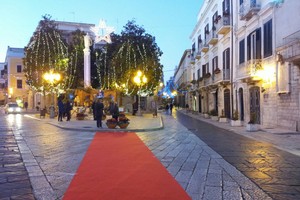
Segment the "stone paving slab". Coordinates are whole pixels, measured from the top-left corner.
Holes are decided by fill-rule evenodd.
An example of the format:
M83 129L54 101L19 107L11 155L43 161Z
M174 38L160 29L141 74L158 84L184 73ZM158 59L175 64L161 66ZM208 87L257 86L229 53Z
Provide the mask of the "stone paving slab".
M224 123L224 122L213 121L212 119L208 119L204 118L201 114L198 113L194 114L190 112L186 112L186 110L179 110L177 111L181 113L202 121L213 125L220 128L233 132L258 141L263 141L271 144L277 148L291 153L300 156L300 132L293 131L286 129L274 127L265 127L261 126L259 130L255 132L248 132L244 126L236 127L231 126L229 122Z
M24 116L28 117L42 121L66 130L81 131L88 131L93 132L98 131L100 132L105 131L120 132L118 131L135 132L139 132L153 130L159 130L163 129L163 123L159 112L157 117L153 117L153 115L151 114L144 114L141 116L134 116L128 113L126 113L126 117L129 118L130 122L129 126L125 129L119 129L121 128L117 127L114 129L109 129L105 123L107 121L103 119L102 124L103 128L97 128L96 123L97 122L93 120L91 115L89 115L84 119L86 120L77 120L73 118L69 121L58 122L57 118L51 119L47 117L48 118L43 118L41 119L38 114L30 114ZM112 117L108 115L107 119Z

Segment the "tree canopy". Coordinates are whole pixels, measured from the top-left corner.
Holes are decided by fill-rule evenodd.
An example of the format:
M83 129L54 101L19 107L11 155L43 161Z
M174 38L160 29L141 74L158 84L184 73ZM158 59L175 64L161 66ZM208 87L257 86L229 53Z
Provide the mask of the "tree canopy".
M130 21L124 26L124 30L118 35L113 33L112 38L113 44L107 44L103 49L99 51L96 63L96 68L98 73L98 77L103 77L99 79L99 86L105 89L116 89L122 91L127 94L137 94L139 87L133 82L133 78L138 69L142 71L148 79L148 82L142 87L143 91L149 94L158 86L162 76L162 66L160 63L160 57L162 52L157 45L154 37L146 33L145 29L135 24L135 21Z
M46 14L40 22L38 26L25 49L25 56L23 61L25 66L24 70L28 85L35 91L39 91L46 92L54 89L54 88L63 90L69 88L72 84L72 79L74 79L74 71L73 67L69 64L74 58L68 54L68 48L62 37L60 32L57 28L55 22ZM44 74L51 71L57 73L58 73L62 76L61 80L55 84L47 82L44 78Z
M91 83L94 88L109 89L117 90L129 95L135 95L139 90L138 86L132 81L138 69L142 71L149 80L142 88L144 93L151 94L158 85L162 77L162 70L163 66L159 63L162 52L156 43L155 37L147 33L144 28L135 24L135 21L130 21L124 26L124 30L119 34L111 33L112 43L106 44L99 49L95 49L91 46ZM65 91L71 88L75 89L83 86L84 60L84 32L77 30L67 35L69 43L66 43L66 39L58 29L55 21L51 20L51 16L45 15L43 17L25 49L24 68L26 78L29 85L34 91L48 91L55 86L55 89ZM47 82L43 77L44 73L51 71L59 73L62 76L62 80L54 85Z

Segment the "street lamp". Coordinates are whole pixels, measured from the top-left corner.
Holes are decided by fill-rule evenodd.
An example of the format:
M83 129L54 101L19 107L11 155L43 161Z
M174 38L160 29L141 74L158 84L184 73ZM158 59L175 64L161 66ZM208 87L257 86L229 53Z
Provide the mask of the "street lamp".
M54 97L53 88L55 83L61 79L61 75L58 73L54 73L53 70L50 70L50 72L46 72L43 76L43 77L51 86L51 90L52 100L51 104L52 104L50 107L50 118L54 118L55 115L54 110Z
M134 82L139 88L139 93L138 110L137 115L141 116L142 115L141 110L140 100L141 94L141 87L145 84L147 83L147 79L145 75L139 70L138 70L136 74L136 75L133 80L134 80Z

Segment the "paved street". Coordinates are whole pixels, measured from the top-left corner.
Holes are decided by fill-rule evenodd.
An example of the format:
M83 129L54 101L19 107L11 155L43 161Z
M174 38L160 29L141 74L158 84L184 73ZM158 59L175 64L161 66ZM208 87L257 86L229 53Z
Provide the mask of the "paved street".
M182 114L172 116L163 114L164 129L139 132L137 134L193 199L273 199L299 199L299 173L298 156L293 155L277 149L266 143L258 142L231 132L188 117L183 118ZM12 175L17 176L21 173L25 184L20 185L28 187L21 190L27 192L20 194L19 199L29 199L33 199L32 191L37 199L61 199L74 175L94 135L94 131L78 131L62 129L42 120L38 120L22 115L0 115L1 137L1 148L13 144L17 154L12 159L19 166ZM8 180L8 174L0 170L0 199L9 199L9 195L13 197L12 193L4 193ZM1 158L2 169L6 168L8 163ZM18 188L18 182L12 182L12 188ZM22 154L23 162L20 158L18 151ZM136 117L136 123L142 126ZM10 136L10 141L3 138ZM28 177L24 167L28 170ZM15 147L17 143L19 148Z
M1 122L3 119L3 117L0 117L0 199L6 200L11 199L34 199L33 192L31 186L30 180L22 159L20 151L14 135L14 128L9 124Z
M179 120L193 132L202 140L224 158L228 162L234 166L245 175L253 181L273 198L276 199L300 199L300 157L278 149L266 142L260 142L223 129L219 129L214 126L198 120L194 120L181 113L177 115L180 120Z

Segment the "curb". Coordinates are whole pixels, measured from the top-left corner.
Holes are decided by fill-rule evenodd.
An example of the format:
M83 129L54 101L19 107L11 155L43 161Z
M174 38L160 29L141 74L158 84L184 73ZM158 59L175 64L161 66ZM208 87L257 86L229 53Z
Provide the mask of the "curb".
M161 115L159 119L160 123L159 127L148 128L136 129L131 129L125 128L127 129L123 129L115 128L117 129L101 128L103 129L95 128L80 128L61 126L57 124L55 124L51 122L46 122L46 123L59 128L61 129L68 130L78 131L93 132L108 132L106 131L115 132L143 132L152 131L156 131L164 129L164 126L162 117ZM23 115L25 116L36 120L40 121L42 120L33 116L27 115Z

